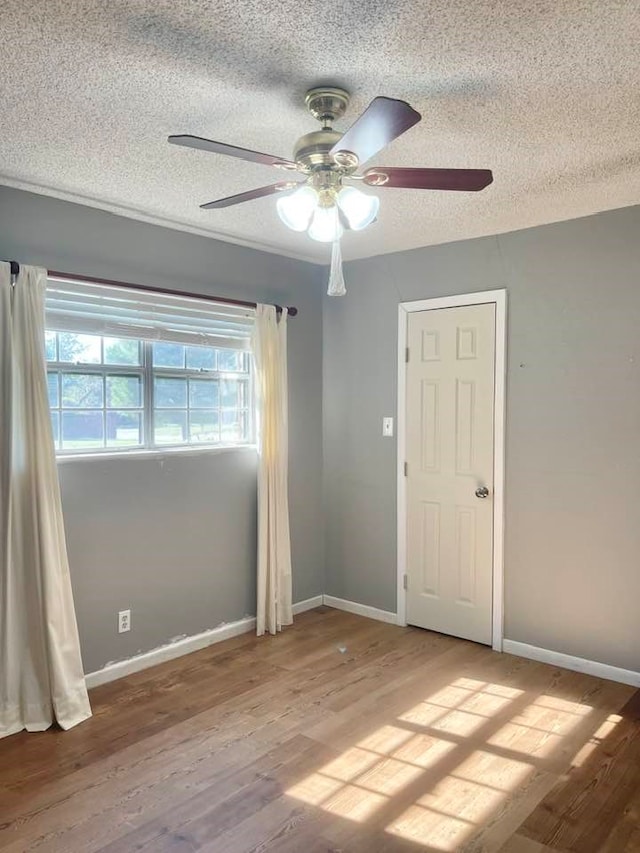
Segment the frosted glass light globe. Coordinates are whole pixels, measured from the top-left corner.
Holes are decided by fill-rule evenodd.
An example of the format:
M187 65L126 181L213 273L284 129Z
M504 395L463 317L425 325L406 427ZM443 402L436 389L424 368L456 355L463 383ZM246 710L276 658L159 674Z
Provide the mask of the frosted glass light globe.
M348 221L351 230L361 230L365 228L374 221L378 213L379 207L379 200L377 196L369 195L361 191L354 187L346 186L341 189L337 197L337 203Z
M337 207L334 205L330 207L318 207L315 212L307 233L313 239L320 242L333 242L341 237L343 233L343 228L339 220Z
M279 217L286 226L295 231L305 231L309 225L313 212L318 204L318 194L311 186L303 186L291 194L279 197L276 204Z

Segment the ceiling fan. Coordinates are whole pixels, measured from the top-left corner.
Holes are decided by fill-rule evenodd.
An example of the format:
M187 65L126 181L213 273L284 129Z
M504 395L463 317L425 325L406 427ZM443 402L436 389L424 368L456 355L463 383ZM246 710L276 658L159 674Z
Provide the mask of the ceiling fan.
M191 135L172 135L167 139L170 143L238 158L274 167L288 173L289 179L200 205L206 210L223 208L271 195L278 195L277 208L279 216L288 227L296 231L306 231L315 240L336 244L344 230L361 230L375 220L379 207L378 197L357 190L350 182L362 182L366 187L456 191L480 191L493 181L491 170L477 169L409 168L375 166L357 174L358 169L391 142L421 120L421 115L404 101L386 97L376 97L362 114L343 135L331 127L346 112L350 94L342 88L324 86L311 89L306 93L305 102L308 110L322 125L321 129L306 134L296 142L291 160Z

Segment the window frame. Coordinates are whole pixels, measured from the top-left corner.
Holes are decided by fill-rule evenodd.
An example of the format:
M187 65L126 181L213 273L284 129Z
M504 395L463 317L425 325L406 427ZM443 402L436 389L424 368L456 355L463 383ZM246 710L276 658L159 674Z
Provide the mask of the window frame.
M156 367L153 362L153 343L174 343L182 347L199 346L179 340L154 341L141 338L128 338L139 343L140 363L136 365L104 364L104 339L117 337L110 334L79 330L71 334L87 334L101 339L101 362L60 362L59 339L56 346L56 361L49 361L44 350L47 378L51 373L58 377L58 407L49 406L50 412L58 412L58 445L55 449L57 459L140 455L147 456L171 453L218 452L225 449L256 448L255 383L250 350L217 347L213 344L203 345L220 352L240 352L245 357L246 371L228 371L206 368L192 368L184 367ZM102 407L94 407L86 411L102 411L106 442L106 415L111 409L107 406L106 377L112 375L139 377L142 383L140 407L114 407L113 411L130 411L141 415L142 442L136 445L91 447L84 449L62 447L62 413L74 409L62 408L62 376L77 373L100 376L103 381L103 394ZM222 436L222 415L224 410L220 396L218 408L190 407L189 380L207 379L221 383L224 379L246 381L246 406L237 406L239 418L246 412L247 428L247 440L223 441ZM157 444L154 437L155 378L180 378L186 382L187 395L185 408L175 407L174 411L186 413L186 441ZM191 410L209 412L218 411L221 440L212 442L195 442L190 439ZM45 332L64 335L65 331L47 326Z

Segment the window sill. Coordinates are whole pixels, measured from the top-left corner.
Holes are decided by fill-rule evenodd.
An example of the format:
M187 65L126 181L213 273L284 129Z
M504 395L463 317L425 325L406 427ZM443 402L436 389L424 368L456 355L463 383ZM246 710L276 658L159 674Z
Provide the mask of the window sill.
M159 459L173 457L225 453L231 451L257 451L257 446L253 444L231 444L218 446L200 447L174 447L121 451L57 455L56 463L76 462L82 460L142 459Z

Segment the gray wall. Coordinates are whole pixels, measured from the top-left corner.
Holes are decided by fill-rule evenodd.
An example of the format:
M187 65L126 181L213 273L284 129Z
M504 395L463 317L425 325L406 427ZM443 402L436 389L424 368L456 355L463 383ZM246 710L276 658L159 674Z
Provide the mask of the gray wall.
M179 635L192 634L255 613L255 451L241 450L147 458L67 461L59 465L69 554L85 671L152 648ZM321 269L313 265L119 217L87 207L0 187L0 258L20 260L58 270L205 293L298 306L300 313L289 324L291 528L295 602L323 592L323 545L321 524L322 438L322 332ZM115 613L129 606L132 611L132 631L118 636Z
M346 265L347 297L324 299L324 454L327 593L395 611L396 541L396 441L381 437L381 417L396 414L398 302L496 288L508 289L508 344L506 496L505 634L510 639L634 670L640 669L638 607L640 600L640 206L534 229L385 256Z
M640 668L637 608L640 591L640 207L505 235L385 256L346 265L347 297L325 300L323 337L321 298L324 271L307 264L121 218L92 209L0 187L0 256L73 272L299 306L301 314L290 322L290 486L295 601L325 592L384 609L395 610L395 441L381 437L381 416L395 413L397 302L502 287L509 291L509 364L507 409L506 637L634 670ZM59 464L72 574L86 671L255 611L255 456L249 449L225 452L126 460L70 461ZM127 606L132 608L132 632L118 636L114 614ZM326 583L323 578L322 435L323 417ZM324 352L324 404L321 367Z

